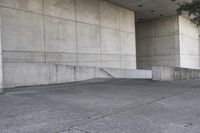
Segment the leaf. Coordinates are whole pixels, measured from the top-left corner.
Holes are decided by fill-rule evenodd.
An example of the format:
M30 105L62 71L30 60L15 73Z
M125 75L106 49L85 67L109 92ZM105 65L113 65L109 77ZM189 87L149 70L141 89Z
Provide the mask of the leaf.
M180 6L177 10L178 15L180 15L184 13L188 13L187 14L190 18L192 23L193 22L196 26L200 26L200 0L193 0L191 3L187 2L185 2L182 4Z

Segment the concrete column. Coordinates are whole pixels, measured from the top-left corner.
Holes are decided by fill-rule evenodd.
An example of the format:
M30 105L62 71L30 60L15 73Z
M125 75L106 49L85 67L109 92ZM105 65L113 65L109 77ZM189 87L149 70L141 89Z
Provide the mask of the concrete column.
M199 44L200 46L199 39L200 39L199 34L198 28L192 23L187 19L183 17L180 16L179 19L179 28L180 36L179 34L180 44L179 43L180 51L180 66L185 68L189 68L198 69L200 68L200 49Z
M170 17L166 17L161 19L156 19L151 21L147 21L140 23L137 24L137 61L138 69L151 69L152 66L157 65L175 66L179 67L180 66L180 62L179 35L179 31L178 16L174 16Z

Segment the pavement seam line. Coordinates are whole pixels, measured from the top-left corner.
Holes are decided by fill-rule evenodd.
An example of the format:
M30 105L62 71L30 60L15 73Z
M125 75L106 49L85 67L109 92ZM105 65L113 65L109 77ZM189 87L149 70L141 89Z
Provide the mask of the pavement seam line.
M75 128L72 128L72 129L86 133L92 133L88 131L87 131L77 128L73 127Z
M88 131L87 131L77 128L73 128L75 127L66 129L56 132L57 133L61 133L67 131L73 130L80 131L84 133L92 133Z
M65 130L63 131L66 131L70 129L76 129L77 126L85 125L85 124L98 120L105 118L109 116L115 115L121 113L136 109L142 107L149 105L150 105L159 101L160 101L173 97L179 96L185 94L183 93L191 92L191 91L199 88L195 88L187 91L183 91L183 92L168 96L159 98L142 104L140 104L137 106L130 108L126 108L128 109L121 110L114 112L113 112L103 115L100 116L89 120L84 121L84 119L82 122L75 124L69 128L68 128ZM89 133L91 132L87 132L85 133ZM58 133L60 133L59 131Z

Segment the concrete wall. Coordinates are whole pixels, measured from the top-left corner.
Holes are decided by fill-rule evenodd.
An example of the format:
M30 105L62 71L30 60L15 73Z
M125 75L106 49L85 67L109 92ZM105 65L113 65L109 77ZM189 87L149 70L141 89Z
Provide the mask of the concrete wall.
M36 64L26 63L15 63L17 64L9 63L5 63L4 66L4 70L8 73L3 77L10 80L9 81L5 80L4 87L4 88L8 88L19 86L41 85L44 84L55 84L72 82L85 80L95 78L128 78L147 79L151 79L152 77L152 72L147 70L126 69L108 68L91 67L85 66L60 65L52 64L34 63Z
M136 68L135 31L135 19L134 12L117 6L101 0L19 0L0 0L0 7L2 27L2 47L3 69L3 76L4 86L28 85L56 83L49 78L52 65L63 65L84 66L111 67L112 68L128 68L132 69ZM58 79L64 77L63 73L57 73L57 77ZM59 82L66 82L72 79L63 79ZM67 71L66 75L71 73ZM25 79L29 81L24 82ZM56 78L54 76L50 78Z
M200 44L199 33L198 28L187 19L181 16L175 16L171 17L167 17L162 19L153 20L153 21L144 22L137 24L137 58L138 68L143 69L151 69L152 66L157 65L161 65L181 67L192 68L200 68Z
M20 63L16 64L10 63L6 63L4 64L4 68L7 73L4 77L5 79L9 79L10 81L5 80L4 87L5 88L9 87L24 86L37 85L48 84L52 84L65 83L90 79L95 78L99 76L100 77L107 76L100 73L101 72L97 73L97 68L95 67L80 67L64 65L46 64L40 63L42 64L37 63L33 64L29 63ZM11 76L13 75L18 75L16 76Z
M141 69L150 69L154 65L163 65L176 66L180 66L180 60L179 39L179 28L178 19L180 19L176 16L171 16L173 17L167 17L160 19L153 20L140 23L137 24L137 67Z
M153 80L160 81L165 81L178 80L195 79L200 79L200 70L198 69L192 69L176 67L164 66L153 66L152 71Z
M200 69L200 37L199 39L200 31L199 33L198 28L187 19L183 17L179 17L179 21L180 37L180 65L181 67L190 68L195 68Z
M134 69L125 69L109 68L101 68L101 70L100 68L101 72L107 73L109 77L110 74L110 77L117 78L126 78L141 79L152 79L152 70L142 70L136 69L138 70Z

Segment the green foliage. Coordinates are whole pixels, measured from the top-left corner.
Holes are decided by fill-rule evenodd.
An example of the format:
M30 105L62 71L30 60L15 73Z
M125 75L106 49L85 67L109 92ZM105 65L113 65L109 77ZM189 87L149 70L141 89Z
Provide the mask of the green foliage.
M182 4L179 5L181 6L177 9L177 13L180 15L184 13L187 13L191 20L195 25L200 26L200 0L193 0L191 3L185 2Z

